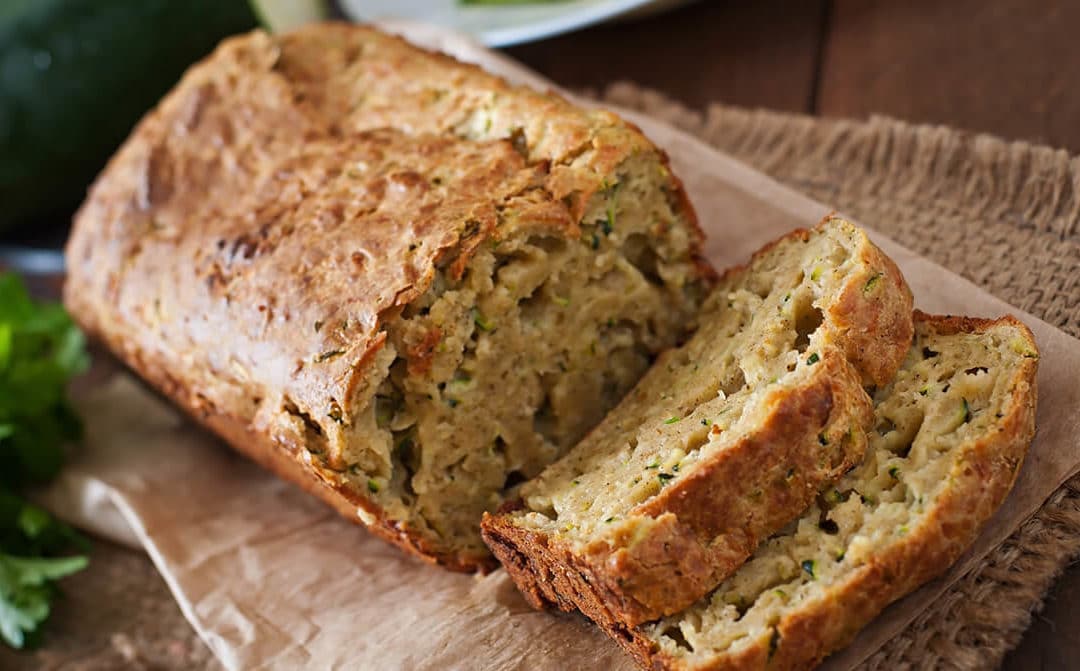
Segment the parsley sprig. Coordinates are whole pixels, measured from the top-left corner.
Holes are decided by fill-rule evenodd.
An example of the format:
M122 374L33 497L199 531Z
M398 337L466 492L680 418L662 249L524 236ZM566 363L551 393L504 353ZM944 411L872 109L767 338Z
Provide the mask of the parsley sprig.
M20 496L24 487L46 483L56 475L62 463L64 444L79 437L82 428L66 397L66 382L89 366L83 336L59 304L33 302L17 276L3 273L0 277L0 636L9 645L19 648L34 644L50 611L50 604L57 591L55 580L83 569L88 561L85 555L63 555L72 550L87 551L87 541L66 525Z

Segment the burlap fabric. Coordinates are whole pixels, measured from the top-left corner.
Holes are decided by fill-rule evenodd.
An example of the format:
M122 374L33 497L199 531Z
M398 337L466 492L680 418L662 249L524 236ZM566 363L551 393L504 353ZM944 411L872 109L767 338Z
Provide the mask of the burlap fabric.
M802 116L715 106L700 114L630 84L618 84L603 93L603 99L665 119L785 183L860 220L1074 336L1080 337L1080 160L1061 151L938 127L915 126L883 118L860 121L820 120ZM938 668L980 669L995 666L1019 640L1057 574L1080 553L1080 480L1078 476L1057 491L1044 507L916 621L864 665L867 669ZM67 599L59 603L46 647L27 656L0 650L0 668L93 668L211 669L219 667L188 627L146 558L103 544L96 550L91 570L66 582Z

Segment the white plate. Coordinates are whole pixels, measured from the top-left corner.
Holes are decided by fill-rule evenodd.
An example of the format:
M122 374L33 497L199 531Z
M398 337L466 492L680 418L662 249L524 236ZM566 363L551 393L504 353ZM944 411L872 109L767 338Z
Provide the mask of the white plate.
M469 33L488 46L499 47L538 39L572 30L609 19L629 14L648 13L685 4L686 0L579 0L503 6L462 4L456 0L338 0L342 11L350 18L360 21L371 21L390 18L411 19L437 24Z

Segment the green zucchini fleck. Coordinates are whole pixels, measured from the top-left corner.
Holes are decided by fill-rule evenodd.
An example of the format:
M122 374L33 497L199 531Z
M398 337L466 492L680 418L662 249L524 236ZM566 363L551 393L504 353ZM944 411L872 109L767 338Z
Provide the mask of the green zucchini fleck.
M807 359L807 364L810 365L816 364L820 359L819 355L815 352L811 353Z
M321 363L341 355L345 353L343 349L333 349L335 350L330 350L320 353L314 357L314 363Z
M495 325L493 321L488 319L477 310L473 310L475 324L481 331L490 332L495 329Z
M882 276L882 273L877 273L870 278L869 278L864 286L864 293L870 293L879 282Z
M679 422L681 418L673 416L664 421L664 424L668 425L673 424Z
M801 562L801 566L804 572L805 572L809 575L811 579L816 579L815 571L816 565L816 561L808 559Z
M367 488L369 492L374 493L379 493L380 487L377 481L373 479L369 479L367 482Z

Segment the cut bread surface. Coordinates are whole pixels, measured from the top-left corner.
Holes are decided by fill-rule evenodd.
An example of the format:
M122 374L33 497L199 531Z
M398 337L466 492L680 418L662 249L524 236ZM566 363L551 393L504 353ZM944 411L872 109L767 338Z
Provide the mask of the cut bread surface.
M873 416L861 379L887 373L880 361L900 361L911 339L911 295L895 267L857 228L839 218L829 218L812 231L795 232L760 251L747 266L728 273L705 304L698 333L683 347L664 354L633 391L577 447L522 487L520 509L484 519L485 538L535 606L578 607L594 618L629 627L689 606L733 571L764 538L798 515L825 484L841 475L861 458ZM868 328L878 353L873 374L857 369L866 332L856 337L847 330L855 320ZM852 310L878 315L870 324Z
M994 321L917 315L915 342L894 382L875 393L875 425L865 460L826 492L795 522L763 544L752 558L709 596L683 612L631 631L610 631L648 668L685 669L808 669L845 644L884 607L944 571L965 550L1011 489L1034 433L1035 383L1038 353L1030 330L1010 316Z
M75 318L136 370L241 451L305 486L344 513L412 551L456 569L493 565L479 534L479 516L579 440L641 376L658 353L686 338L714 276L700 257L700 230L663 153L612 113L581 111L560 98L514 87L477 69L360 26L326 24L276 38L258 32L228 40L184 79L138 127L98 180L77 217L67 251L70 271L64 299Z

